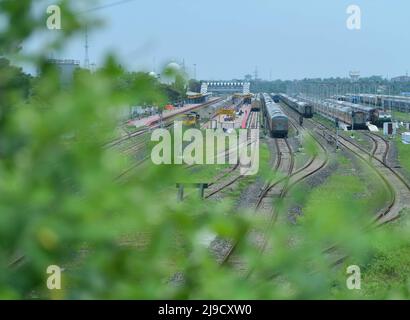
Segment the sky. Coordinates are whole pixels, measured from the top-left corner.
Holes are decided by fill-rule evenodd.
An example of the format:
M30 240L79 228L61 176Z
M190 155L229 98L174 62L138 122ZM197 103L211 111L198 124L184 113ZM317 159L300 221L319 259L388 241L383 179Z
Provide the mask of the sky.
M379 75L386 77L403 76L410 67L410 43L409 39L410 25L410 1L406 0L268 0L148 0L131 1L87 13L103 20L104 26L89 33L89 60L99 66L107 52L114 52L130 70L159 71L164 64L170 61L185 62L187 72L193 77L195 63L197 79L218 80L241 79L247 74L254 74L257 67L259 77L266 80L280 79L285 80L322 77L347 77L350 70L359 70L362 76ZM79 36L68 42L62 52L53 52L52 57L84 61L84 36ZM348 6L354 4L361 8L361 30L349 30L345 24L349 16L346 11ZM71 0L85 9L96 7L91 1ZM35 39L25 45L28 51L40 43ZM120 0L103 0L99 4L111 4ZM61 21L64 28L64 13Z

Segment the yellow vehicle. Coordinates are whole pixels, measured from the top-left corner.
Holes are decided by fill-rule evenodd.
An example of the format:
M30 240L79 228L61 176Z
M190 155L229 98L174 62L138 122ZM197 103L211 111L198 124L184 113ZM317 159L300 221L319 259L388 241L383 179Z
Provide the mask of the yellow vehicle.
M231 109L227 109L223 108L224 109L219 109L217 112L218 115L225 115L233 117L235 116L235 110L230 108Z
M193 112L191 113L185 114L184 117L183 124L186 126L193 126L197 125L199 119L199 115L197 113Z

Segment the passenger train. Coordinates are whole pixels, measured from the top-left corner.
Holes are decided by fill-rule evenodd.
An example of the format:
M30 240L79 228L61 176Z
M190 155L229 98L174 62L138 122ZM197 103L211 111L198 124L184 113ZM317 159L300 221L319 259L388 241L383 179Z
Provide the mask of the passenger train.
M296 111L301 115L306 118L312 118L313 116L314 109L312 104L307 102L296 99L285 94L279 94L279 99L285 103L287 105Z
M284 114L279 105L279 104L275 103L272 99L268 94L264 93L261 97L262 106L262 110L265 121L265 126L269 131L270 137L277 137L284 138L288 136L289 125L289 121L288 117Z
M384 109L391 109L396 110L402 112L410 112L410 97L403 96L385 95L363 94L347 94L343 97L345 97L353 102L371 105L380 107Z
M339 123L343 123L347 125L349 129L367 129L368 114L365 110L355 109L351 105L337 100L328 99L324 100L315 101L315 112L333 121L337 119ZM305 99L313 104L313 100L308 99L310 98L305 98Z
M368 113L368 121L373 124L377 126L382 127L384 122L392 122L392 117L390 112L380 108L373 104L367 103L364 105L361 103L365 103L364 100L359 99L359 96L353 96L345 95L343 96L334 96L334 99L344 102L356 110L364 111Z
M251 112L260 112L261 99L260 95L256 95L255 99L252 101L251 106Z

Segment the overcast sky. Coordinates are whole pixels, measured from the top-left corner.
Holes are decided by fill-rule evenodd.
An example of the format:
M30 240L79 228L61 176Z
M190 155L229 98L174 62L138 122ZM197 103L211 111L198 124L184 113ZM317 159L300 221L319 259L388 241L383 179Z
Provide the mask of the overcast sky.
M363 76L373 75L396 76L405 74L410 68L410 43L409 39L410 25L410 0L308 0L206 0L137 0L95 11L91 14L103 19L106 25L90 34L90 60L98 65L107 51L115 52L130 69L151 71L155 67L158 72L163 63L172 60L180 62L184 59L188 71L193 73L193 65L197 63L197 77L206 80L241 78L248 73L253 74L256 66L261 79L295 79L309 77L347 76L350 70L360 70ZM84 41L81 36L69 42L64 52L54 53L54 57L84 60ZM361 30L349 30L346 26L347 15L346 10L350 4L360 5L362 13ZM101 4L115 3L119 0L103 0ZM88 0L82 7L93 6Z

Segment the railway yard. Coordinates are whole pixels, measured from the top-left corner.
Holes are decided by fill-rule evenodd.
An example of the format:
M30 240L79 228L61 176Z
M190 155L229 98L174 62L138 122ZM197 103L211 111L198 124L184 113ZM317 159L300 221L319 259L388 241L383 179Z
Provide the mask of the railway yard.
M338 198L337 188L344 188L343 183L360 183L364 186L354 186L352 193L348 195L352 212L346 213L348 223L356 223L361 232L366 233L395 221L408 211L410 203L410 186L409 173L400 166L394 140L379 133L372 132L363 128L374 116L374 110L364 106L362 114L359 109L353 115L347 106L340 105L337 100L314 103L313 99L304 97L299 100L284 95L256 94L252 100L252 105L230 102L230 98L224 99L211 117L196 127L210 129L215 118L223 129L223 118L218 110L231 108L241 115L234 120L232 125L233 131L245 123L246 129L259 129L260 157L259 172L254 176L248 176L242 171L240 162L211 166L197 164L183 165L183 171L197 183L207 184L198 206L227 201L233 204L234 211L225 215L236 215L235 210L256 221L236 239L227 238L210 231L204 233L199 240L209 251L220 266L232 269L243 277L251 280L253 273L261 272L255 264L256 259L251 260L243 254L243 248L252 248L261 257L272 254L277 248L271 236L284 228L297 228L298 221L312 210L305 199L319 190L331 193L335 181L340 180L335 192ZM151 129L144 129L107 145L139 159L129 171L137 172L149 158L148 152L142 150L149 144L146 136ZM321 249L329 264L337 269L350 257L344 252L343 245L333 240ZM189 201L197 198L197 190L187 189L186 194L179 194L179 201ZM171 278L173 283L185 283L184 273L178 272ZM228 146L222 152L227 160L233 151ZM171 126L176 117L161 125L166 128ZM279 275L272 271L266 277L271 279ZM176 193L175 186L166 188L167 192ZM337 123L344 123L337 130L334 124L337 117ZM249 134L247 147L253 143ZM224 129L220 134L230 136ZM138 157L139 152L145 155Z
M166 288L181 288L191 281L178 259L194 265L201 251L215 264L213 275L217 282L228 275L247 285L260 287L272 282L272 288L285 288L295 268L310 280L324 268L333 275L326 274L330 279L347 266L358 264L366 270L372 270L372 259L355 256L353 248L361 245L367 249L375 234L397 224L406 224L410 203L410 173L401 162L401 140L390 136L364 129L374 123L381 127L386 121L379 121L377 108L358 105L352 108L336 99L319 100L306 96L260 93L247 100L231 96L223 96L161 116L121 124L120 135L99 146L104 150L119 155L125 164L112 182L120 188L137 179L148 177L144 184L150 184L150 172L161 170L160 178L167 177L164 181L156 179L154 198L162 199L170 210L181 210L180 220L165 234L156 231L156 223L152 222L119 235L115 241L118 247L144 254L156 244L167 243L167 258L161 258L161 277L154 279L162 282ZM181 149L191 148L191 153L172 154L168 157L174 161L181 158L180 165L170 163L154 164L153 155L158 139L153 139L155 132L169 132L175 149L178 128L176 124L181 124ZM80 256L63 267L71 272L80 261L93 253L87 248L81 250ZM189 220L199 231L188 241L184 237L183 225ZM24 251L9 262L10 268L21 268L27 261ZM212 156L203 161L194 155L210 149ZM284 299L295 294L291 290L274 294ZM145 203L155 217L155 201ZM250 163L244 163L240 153L244 150L249 157ZM196 140L201 133L207 137L200 143ZM233 293L221 290L220 297ZM185 156L196 161L182 162ZM162 159L166 158L164 144L162 148ZM137 197L138 207L145 200ZM257 157L257 170L252 172ZM282 262L285 256L288 261L284 267ZM208 141L208 133L214 138ZM245 138L240 140L241 131Z
M106 0L80 1L0 0L0 252L0 300L34 300L132 300L130 306L143 319L214 318L218 316L263 319L283 308L287 315L313 305L315 316L322 312L307 300L350 300L410 300L410 83L408 49L409 1L398 6L385 1L362 1L356 4L321 0L308 4L298 1L227 2ZM385 303L369 306L376 313ZM110 301L97 309L105 313ZM333 309L352 313L351 307ZM291 308L300 301L302 308Z

